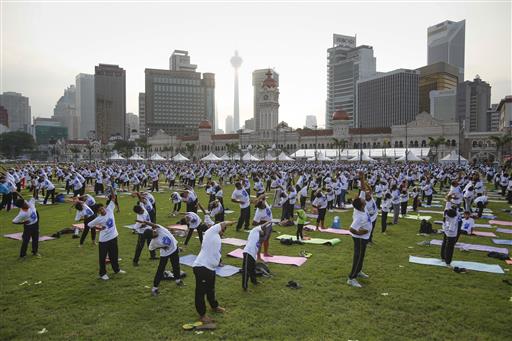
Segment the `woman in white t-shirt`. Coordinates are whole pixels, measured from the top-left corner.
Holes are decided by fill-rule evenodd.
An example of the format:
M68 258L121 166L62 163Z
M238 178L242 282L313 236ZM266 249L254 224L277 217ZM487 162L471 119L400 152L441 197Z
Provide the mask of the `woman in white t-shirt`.
M369 278L362 270L367 245L372 229L372 223L369 214L365 212L365 207L366 203L364 199L364 192L361 192L360 197L354 199L353 204L354 209L353 214L353 221L350 227L350 233L353 239L354 245L353 263L351 271L348 277L347 284L354 287L363 287L357 280L357 278Z

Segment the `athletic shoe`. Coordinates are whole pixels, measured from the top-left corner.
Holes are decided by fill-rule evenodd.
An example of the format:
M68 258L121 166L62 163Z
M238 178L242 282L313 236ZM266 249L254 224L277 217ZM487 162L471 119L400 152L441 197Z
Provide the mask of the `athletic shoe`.
M153 290L152 288L151 295L154 296L158 296L159 292L158 288L154 288Z
M355 279L348 279L347 282L348 285L355 287L361 288L363 286Z
M37 258L41 258L42 257L41 254L37 253L33 253L32 255Z
M115 273L118 274L126 274L126 271L125 271L121 269L117 272Z
M105 281L110 279L109 278L107 274L104 275L99 277L101 279Z
M368 279L369 277L368 275L361 271L361 273L360 271L357 277L359 278Z
M176 285L179 287L184 287L185 285L185 283L181 280L177 282L176 281Z

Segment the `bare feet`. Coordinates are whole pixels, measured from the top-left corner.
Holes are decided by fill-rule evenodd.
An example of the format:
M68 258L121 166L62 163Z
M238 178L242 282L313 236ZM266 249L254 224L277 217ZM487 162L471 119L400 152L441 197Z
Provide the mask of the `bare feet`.
M274 256L268 253L265 253L264 256L267 257L272 257Z

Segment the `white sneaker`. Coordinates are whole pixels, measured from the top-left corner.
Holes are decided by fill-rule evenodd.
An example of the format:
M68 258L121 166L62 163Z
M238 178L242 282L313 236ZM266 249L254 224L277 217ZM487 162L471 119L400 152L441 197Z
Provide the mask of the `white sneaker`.
M347 282L348 285L355 287L361 288L363 286L355 279L348 279Z
M121 269L115 274L126 274L126 271L125 271Z
M360 271L357 277L359 278L368 279L369 277L368 275L361 271L361 273Z
M101 279L105 281L110 279L109 278L107 274L104 275L99 277Z

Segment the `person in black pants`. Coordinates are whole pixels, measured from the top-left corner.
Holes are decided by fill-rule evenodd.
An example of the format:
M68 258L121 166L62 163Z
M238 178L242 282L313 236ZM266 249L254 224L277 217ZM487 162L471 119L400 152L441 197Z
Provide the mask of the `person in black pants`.
M459 232L459 227L458 214L455 209L448 209L445 214L445 220L443 224L443 235L444 233L443 242L441 248L441 259L446 263L449 268L451 263L453 256L454 248L458 238Z
M15 201L15 206L20 208L18 215L11 221L15 224L24 225L24 230L22 236L22 243L20 251L20 259L24 259L26 255L27 249L31 238L32 240L32 255L40 257L38 253L39 229L39 214L35 207L35 201L33 198L28 201L25 201L22 196L18 193L19 198Z
M92 230L87 224L97 217L96 213L97 207L96 209L96 204L89 207L83 202L76 199L73 207L78 211L75 217L75 221L80 221L82 218L84 222L84 229L80 238L80 242L79 247L83 245L86 238L90 229L92 242L95 246L96 244L95 239L96 235L96 231L93 227Z
M148 224L142 224L137 222L135 226L135 230L138 235L138 241L137 239L135 254L133 260L133 265L138 266L140 256L145 244L147 244L148 248L152 239L152 235L146 234L144 233L148 230L145 225L152 226ZM137 214L137 220L142 219L145 221L152 221L150 214L142 207L142 203L133 207L133 211ZM153 260L157 259L155 251L150 250L150 259Z
M235 189L232 194L231 201L240 205L240 215L236 227L236 231L240 231L240 230L244 224L245 230L249 229L250 221L250 199L249 195L240 182L235 182Z
M352 268L348 277L347 284L354 287L363 287L357 280L357 278L368 278L368 275L362 272L362 269L366 250L372 229L372 223L365 210L366 201L358 196L353 202L354 211L353 216L353 221L350 227L350 232L352 236L354 244L354 248Z

